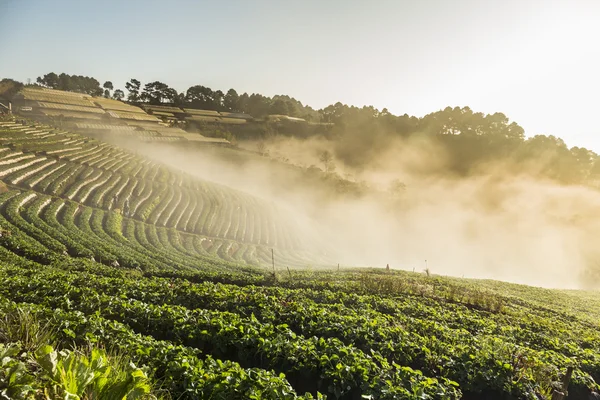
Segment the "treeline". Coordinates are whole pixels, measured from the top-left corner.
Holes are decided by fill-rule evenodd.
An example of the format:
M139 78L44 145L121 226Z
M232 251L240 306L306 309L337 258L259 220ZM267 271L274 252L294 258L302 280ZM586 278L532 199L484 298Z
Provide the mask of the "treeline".
M309 121L331 123L333 127L325 129L311 129L298 125L281 123L262 126L230 127L231 133L239 137L261 139L265 136L284 134L305 137L309 135L327 135L334 142L334 155L336 159L354 167L360 167L373 161L397 139L411 139L425 137L432 140L442 148L447 159L444 165L448 172L460 175L466 175L492 164L505 163L507 169L513 168L515 174L525 169L564 183L600 183L600 162L597 154L585 148L577 147L569 148L559 137L538 135L526 139L524 129L502 113L486 114L474 112L468 107L448 107L420 118L407 115L394 115L384 108L380 111L372 106L358 107L337 103L317 111L290 96L280 95L269 97L258 94L239 93L234 89L229 89L226 93L200 85L194 85L181 93L159 81L150 82L143 85L138 79L132 79L124 85L128 92L127 100L132 103L170 104L182 107L245 113L257 118L273 114L279 114L303 118ZM38 84L57 89L109 96L113 87L111 82L104 82L104 92L95 78L50 73L38 79ZM111 96L122 100L125 96L123 91L116 89Z
M101 87L99 81L92 77L77 75L69 75L65 73L58 74L51 72L35 79L38 85L53 89L81 93L96 96L112 97L118 100L124 99L124 92L118 88L112 95L111 92L114 88L112 82L106 81Z
M267 115L277 114L303 118L310 121L319 119L319 113L310 107L287 95L278 95L270 97L255 93L250 94L246 93L240 94L234 89L229 89L226 93L201 85L193 85L184 92L180 92L159 81L149 82L142 86L142 82L134 78L124 84L128 92L127 101L134 103L146 103L154 105L168 104L183 107L220 111L243 113L248 114L256 118L261 118ZM124 92L118 88L112 95L113 85L109 80L101 87L99 81L94 78L61 73L60 76L52 72L36 79L37 84L53 89L83 93L96 96L112 97L119 100L125 97Z
M322 120L335 123L330 132L336 158L348 165L360 168L374 161L395 143L412 143L419 139L427 139L438 145L444 156L444 172L460 175L468 175L494 167L512 175L524 172L537 174L563 183L574 184L600 184L600 157L594 152L582 147L568 147L563 140L554 136L536 135L527 139L523 128L502 113L486 114L474 112L468 107L450 107L428 114L421 118L405 115L396 116L384 109L380 111L372 107L354 107L338 103L319 110ZM439 157L439 153L432 153L431 157Z
M127 98L128 102L137 103L142 102L157 105L165 103L177 106L218 111L236 112L248 114L256 118L260 118L272 114L277 114L303 118L309 120L319 120L319 115L317 111L295 99L285 95L278 95L270 97L255 93L250 94L246 93L240 94L234 89L230 89L225 93L220 90L214 90L208 87L200 85L193 85L184 92L179 93L164 83L159 81L149 82L143 86L139 80L131 79L125 86L129 93Z

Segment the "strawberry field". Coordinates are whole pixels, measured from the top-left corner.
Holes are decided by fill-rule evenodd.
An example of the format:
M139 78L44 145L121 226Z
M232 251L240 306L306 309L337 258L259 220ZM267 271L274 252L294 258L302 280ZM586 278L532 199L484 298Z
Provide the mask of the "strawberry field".
M487 281L472 281L379 269L279 270L274 274L267 267L274 247L280 266L290 267L332 263L327 258L310 254L311 242L295 235L290 222L264 200L178 172L137 155L90 138L44 126L4 122L0 124L0 178L6 185L0 199L0 398L111 398L88 393L120 393L116 398L215 399L531 399L550 398L569 367L574 368L567 395L569 399L592 399L600 381L600 333L598 322L597 293L547 290ZM127 361L118 377L107 368L114 353ZM69 367L86 371L89 380L67 379Z

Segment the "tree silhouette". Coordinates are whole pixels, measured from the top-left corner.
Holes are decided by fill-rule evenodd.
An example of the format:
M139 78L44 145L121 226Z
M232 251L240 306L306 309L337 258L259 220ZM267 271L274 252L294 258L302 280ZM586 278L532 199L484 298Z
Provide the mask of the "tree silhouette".
M125 96L124 92L120 89L116 89L113 93L112 99L113 97L113 99L121 101Z
M112 91L114 89L113 84L111 81L107 81L103 84L104 92L104 97L106 98L110 98L110 91Z
M140 101L140 91L141 83L139 80L135 79L131 79L130 81L125 84L125 87L128 92L128 101L132 102L136 102Z

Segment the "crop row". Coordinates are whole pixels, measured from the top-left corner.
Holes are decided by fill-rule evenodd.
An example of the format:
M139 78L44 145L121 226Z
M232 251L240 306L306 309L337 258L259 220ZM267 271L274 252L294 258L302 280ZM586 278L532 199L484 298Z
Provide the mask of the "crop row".
M50 284L53 280L20 276L7 279L1 294L14 300L38 303L44 301L51 307L81 311L88 315L95 313L106 318L122 321L139 333L151 335L155 338L200 349L220 358L236 361L246 367L274 369L285 374L296 391L325 392L335 397L354 398L361 395L389 394L378 398L457 398L458 394L452 383L443 379L439 382L409 368L392 364L376 353L367 354L334 338L303 337L292 332L287 326L262 323L253 317L246 318L233 313L199 309L190 310L180 306L154 305L136 300L112 296L97 292L92 288ZM59 298L51 295L58 292L63 293Z
M0 155L0 176L4 176L6 182L107 210L118 208L127 215L145 222L207 236L244 243L278 248L292 254L300 242L287 227L292 223L276 213L271 206L242 193L205 182L200 182L180 173L171 172L168 168L146 161L100 142L63 132L57 133L49 140L17 131L0 130L11 143L22 141L18 151L3 151ZM281 260L289 265L305 265L306 261L301 257L292 256ZM232 256L231 246L227 245L222 252ZM116 185L120 185L118 191L112 191ZM41 153L51 158L45 160ZM269 259L265 253L261 259Z
M245 246L236 242L212 239L190 234L185 234L170 228L159 227L124 217L120 213L90 208L71 201L53 198L30 191L25 192L11 191L1 195L2 206L0 212L4 220L3 228L14 234L5 238L7 247L17 253L41 262L42 256L47 264L54 258L54 254L91 258L106 265L119 266L136 269L157 269L164 270L172 268L194 270L210 264L212 269L218 266L227 269L234 269L238 267L234 263L244 262L256 265L268 263L270 256L268 252L254 246ZM39 249L26 254L22 252L28 248ZM17 234L20 240L14 244L10 244L16 240ZM224 260L220 262L215 260L215 256ZM280 259L285 259L283 251Z
M210 398L225 399L282 399L286 400L303 399L312 399L311 395L297 396L285 378L268 371L256 368L242 368L238 363L218 360L203 354L199 350L137 334L124 324L95 315L86 316L79 312L51 309L43 304L19 303L10 302L0 297L0 313L7 313L17 309L27 310L48 323L63 337L63 342L69 342L77 338L80 345L90 343L98 343L132 357L137 363L150 367L155 379L162 383L163 389L167 390L173 398L184 399Z
M501 313L493 315L461 307L409 297L392 301L375 296L360 296L328 291L292 290L282 288L226 285L209 283L193 284L187 281L156 279L133 280L58 274L46 277L46 281L60 281L63 285L77 287L83 285L114 297L134 299L153 305L172 304L192 309L199 308L231 313L277 326L284 325L297 335L339 340L366 353L376 351L390 362L410 366L432 376L442 376L457 381L464 392L480 396L504 393L520 398L536 392L543 375L554 374L578 358L582 368L576 372L576 390L583 390L599 377L600 367L598 333L592 328L574 332L572 326L565 322L536 318L532 321L521 316ZM544 329L552 328L560 333L554 338L556 345L548 342ZM552 326L539 327L540 321L552 321Z

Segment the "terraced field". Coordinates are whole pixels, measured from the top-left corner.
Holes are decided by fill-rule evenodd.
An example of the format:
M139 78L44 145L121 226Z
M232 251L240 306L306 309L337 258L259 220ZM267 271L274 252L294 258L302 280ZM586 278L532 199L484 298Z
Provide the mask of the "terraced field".
M275 247L280 267L299 265L322 258L311 253L311 242L296 235L291 223L268 202L182 173L96 140L44 126L0 122L0 178L5 184L0 200L0 398L39 398L53 392L56 398L83 398L102 366L78 361L82 371L95 367L88 382L73 389L66 376L54 373L60 360L98 348L114 352L141 367L128 370L129 383L147 376L154 384L157 398L177 399L549 399L565 389L560 384L569 368L573 369L567 399L595 399L600 377L600 313L598 292L553 291L495 282L479 282L381 270L311 271L282 270L275 275L259 266L270 263L270 249ZM147 388L118 398L149 399ZM53 353L48 343L62 351Z
M310 254L310 243L294 234L293 221L287 220L272 204L226 187L200 180L102 142L76 134L41 126L28 126L7 122L0 124L0 178L11 190L3 196L20 200L4 203L4 213L29 210L31 204L36 204L35 224L49 224L49 217L75 240L83 232L89 232L88 247L96 249L114 247L112 251L94 251L94 258L108 265L123 262L124 257L118 257L117 253L141 252L144 247L137 239L146 235L162 237L164 241L158 243L171 249L174 259L187 260L183 263L192 269L198 257L215 256L225 261L258 265L271 265L271 248L275 249L279 263L289 266L305 266L316 263L332 262ZM118 215L120 222L111 238L105 230L109 220ZM92 228L83 216L93 215L98 224ZM148 256L154 251L151 245L142 251ZM77 231L66 227L71 222ZM47 214L48 207L57 212Z
M25 87L15 97L18 104L30 108L29 116L35 119L66 126L88 136L98 136L101 140L112 137L128 136L144 142L169 142L188 141L225 144L230 143L225 139L205 137L198 133L191 134L179 128L166 126L155 116L148 114L141 108L116 100L84 94L39 87ZM158 110L173 109L173 107L152 106ZM175 107L175 110L183 111Z

